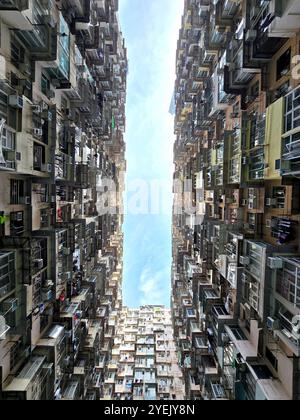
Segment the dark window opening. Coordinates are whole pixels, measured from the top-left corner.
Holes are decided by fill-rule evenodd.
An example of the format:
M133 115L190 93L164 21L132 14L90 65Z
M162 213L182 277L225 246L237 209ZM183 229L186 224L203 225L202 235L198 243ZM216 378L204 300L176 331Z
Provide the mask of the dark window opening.
M10 215L10 235L13 236L20 236L25 232L24 219L24 212L22 211L20 212L11 212Z
M278 59L277 64L277 75L276 79L277 81L288 74L291 68L291 48L290 48Z
M24 189L24 182L23 180L19 180L11 179L10 184L10 203L14 205L23 204L24 204L24 198L25 194Z
M42 73L41 82L41 90L44 95L47 95L50 89L50 82L48 78L43 74Z
M43 147L39 145L35 144L34 145L33 154L34 154L33 158L34 170L40 171L42 170L42 166L45 161L45 151Z

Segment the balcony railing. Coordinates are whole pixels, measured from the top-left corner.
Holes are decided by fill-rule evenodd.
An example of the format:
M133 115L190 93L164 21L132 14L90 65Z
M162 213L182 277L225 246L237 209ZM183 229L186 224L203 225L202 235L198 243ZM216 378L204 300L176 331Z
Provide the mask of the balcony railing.
M282 268L278 268L276 271L276 289L277 293L293 305L300 308L300 298L299 294L300 286L300 258L281 258Z

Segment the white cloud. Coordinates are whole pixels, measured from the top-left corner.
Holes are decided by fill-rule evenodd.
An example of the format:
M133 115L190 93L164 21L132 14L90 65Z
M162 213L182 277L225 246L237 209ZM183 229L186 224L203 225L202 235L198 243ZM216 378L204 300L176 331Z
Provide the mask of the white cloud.
M167 280L170 281L170 277L168 274L168 270L163 270L157 271L153 273L153 267L145 267L142 272L140 277L139 290L141 294L140 299L140 305L153 304L153 305L158 304L164 300L165 300L163 294L166 293L165 289L165 285L166 277L167 275Z

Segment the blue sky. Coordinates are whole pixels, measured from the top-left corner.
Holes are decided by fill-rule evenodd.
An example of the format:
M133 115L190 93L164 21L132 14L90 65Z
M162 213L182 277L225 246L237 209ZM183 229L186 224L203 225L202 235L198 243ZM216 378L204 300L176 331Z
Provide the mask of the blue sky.
M172 186L173 172L173 117L168 113L174 88L175 74L175 57L181 17L184 4L183 0L120 0L120 22L128 50L129 66L126 115L127 121L126 135L127 151L127 173L126 178L127 186L135 179L142 179L148 182L159 180L165 184L164 197L168 210L159 215L135 215L129 214L125 215L124 232L125 236L124 247L124 269L123 292L124 305L135 307L146 304L160 304L170 306L171 259ZM127 198L133 197L127 188Z

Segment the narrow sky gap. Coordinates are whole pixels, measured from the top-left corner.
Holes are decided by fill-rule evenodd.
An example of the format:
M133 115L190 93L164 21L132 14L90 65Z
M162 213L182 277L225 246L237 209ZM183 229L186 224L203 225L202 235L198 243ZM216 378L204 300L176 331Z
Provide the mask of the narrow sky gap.
M175 77L175 57L181 17L183 10L183 0L120 0L120 20L128 51L129 67L126 114L127 120L126 139L127 147L127 198L131 197L128 186L133 180L140 179L146 180L150 188L150 181L157 180L165 183L166 187L164 198L169 208L168 215L126 215L124 226L125 241L124 246L124 304L130 307L135 307L145 304L157 304L170 305L171 251L171 218L173 166L173 117L168 113L173 92Z

